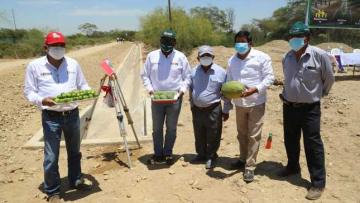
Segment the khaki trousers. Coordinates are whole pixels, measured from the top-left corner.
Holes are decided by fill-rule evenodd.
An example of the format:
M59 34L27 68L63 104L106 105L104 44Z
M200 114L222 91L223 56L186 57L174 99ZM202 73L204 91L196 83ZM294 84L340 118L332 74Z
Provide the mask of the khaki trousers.
M236 106L236 118L238 135L237 136L239 142L240 152L240 159L246 163L245 167L246 169L255 170L256 164L256 160L259 149L261 138L262 129L265 110L265 103L263 104L251 107L240 107Z

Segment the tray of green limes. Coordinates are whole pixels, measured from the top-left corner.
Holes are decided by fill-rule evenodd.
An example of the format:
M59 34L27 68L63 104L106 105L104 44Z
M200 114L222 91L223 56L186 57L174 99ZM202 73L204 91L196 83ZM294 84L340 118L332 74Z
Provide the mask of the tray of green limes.
M167 104L175 103L177 100L179 96L179 94L175 91L155 91L153 95L152 96L152 101L155 103L160 103Z
M74 90L74 91L63 93L54 98L54 101L59 104L68 103L79 101L89 100L96 99L98 95L95 90Z

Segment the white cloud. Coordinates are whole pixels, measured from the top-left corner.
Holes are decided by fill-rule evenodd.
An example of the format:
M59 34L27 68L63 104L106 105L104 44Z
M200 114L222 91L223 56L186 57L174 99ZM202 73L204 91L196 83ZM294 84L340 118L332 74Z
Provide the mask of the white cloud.
M69 15L74 16L140 16L144 14L145 13L141 10L137 9L107 9L101 8L103 9L97 8L92 8L90 9L78 9L72 10L69 14Z
M17 3L25 5L47 5L52 4L50 5L59 4L62 2L59 0L19 0L21 1L17 1Z

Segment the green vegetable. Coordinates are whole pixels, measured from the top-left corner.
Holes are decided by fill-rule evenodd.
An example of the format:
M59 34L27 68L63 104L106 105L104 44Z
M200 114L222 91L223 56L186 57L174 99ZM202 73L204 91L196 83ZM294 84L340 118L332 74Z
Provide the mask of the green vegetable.
M238 81L230 81L222 85L221 91L223 95L227 98L231 99L240 98L241 94L245 91L245 85Z

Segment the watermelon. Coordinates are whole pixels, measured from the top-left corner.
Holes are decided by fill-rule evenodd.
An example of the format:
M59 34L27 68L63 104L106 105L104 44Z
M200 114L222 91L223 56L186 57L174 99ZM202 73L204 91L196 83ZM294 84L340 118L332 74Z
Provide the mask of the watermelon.
M240 98L242 93L246 90L245 85L238 81L229 81L222 85L221 91L224 96L229 99L231 99Z

